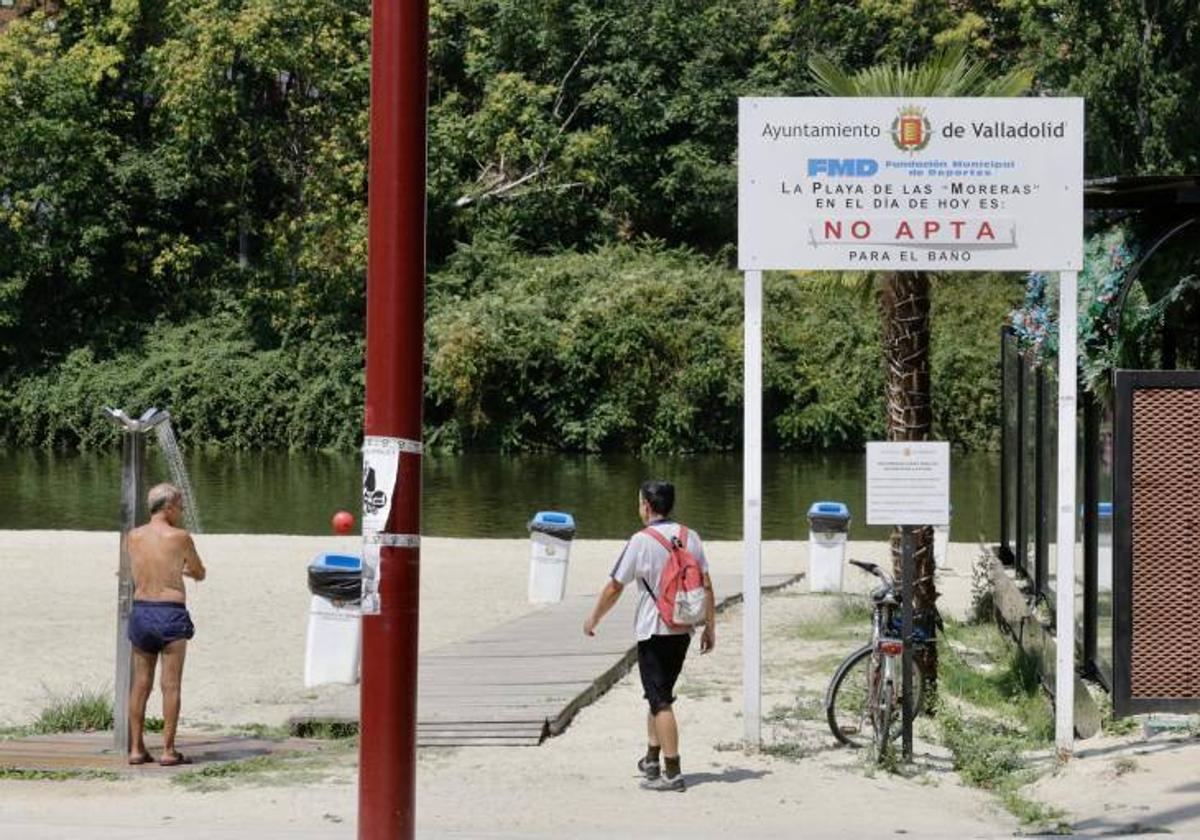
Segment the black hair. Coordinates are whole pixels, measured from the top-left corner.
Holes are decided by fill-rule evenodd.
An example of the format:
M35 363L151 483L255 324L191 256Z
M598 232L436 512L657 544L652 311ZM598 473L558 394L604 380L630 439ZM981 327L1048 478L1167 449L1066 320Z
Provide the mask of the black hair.
M652 511L661 516L668 516L674 508L675 500L675 486L669 482L657 480L649 480L642 483L640 487L640 493L642 497L649 505Z

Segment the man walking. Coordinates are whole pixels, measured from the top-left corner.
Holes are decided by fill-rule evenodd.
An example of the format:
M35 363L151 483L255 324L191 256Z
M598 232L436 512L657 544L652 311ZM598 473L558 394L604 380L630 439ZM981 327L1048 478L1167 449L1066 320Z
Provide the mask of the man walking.
M641 787L654 790L683 792L686 788L680 765L678 728L673 709L675 684L682 668L691 639L692 628L672 625L663 620L657 603L662 574L671 556L668 546L677 543L695 558L703 573L705 619L701 639L701 654L711 651L715 644L714 595L701 540L695 532L669 519L675 500L675 486L665 481L647 481L641 485L638 498L639 516L646 527L631 538L616 563L590 617L584 623L584 633L594 636L596 626L617 602L625 586L636 581L640 592L635 621L639 670L649 710L647 720L647 753L636 765L645 777Z
M186 594L183 576L203 581L207 573L189 533L178 526L182 516L182 493L171 484L158 484L149 491L150 522L129 532L127 542L134 584L134 600L128 624L128 636L133 646L133 673L129 709L132 742L128 762L135 765L148 763L151 759L145 747L143 728L146 704L152 688L157 661L160 655L163 663L161 686L163 697L163 750L159 762L163 767L188 763L188 759L175 749L175 738L181 704L181 681L187 643L195 631L185 604Z

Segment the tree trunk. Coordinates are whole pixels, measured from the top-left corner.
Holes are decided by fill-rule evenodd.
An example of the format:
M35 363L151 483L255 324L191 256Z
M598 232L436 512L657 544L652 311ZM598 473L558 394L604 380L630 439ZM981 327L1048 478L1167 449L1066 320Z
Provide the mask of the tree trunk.
M932 411L930 365L930 278L922 271L884 274L879 301L882 318L882 333L886 371L887 438L891 441L926 441L932 437ZM938 595L934 578L933 529L924 526L916 531L914 610L915 624L932 639L936 629ZM936 685L937 665L936 646L931 645L917 655L917 663L928 684ZM891 539L893 564L896 580L901 580L900 529L894 529Z

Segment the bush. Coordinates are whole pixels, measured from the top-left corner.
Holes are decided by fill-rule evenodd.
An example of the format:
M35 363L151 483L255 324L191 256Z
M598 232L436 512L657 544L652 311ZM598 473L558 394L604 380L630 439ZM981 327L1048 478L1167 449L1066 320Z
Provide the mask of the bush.
M710 258L652 243L542 256L520 254L504 241L480 241L466 246L429 280L426 337L426 441L431 448L500 450L690 452L732 450L740 445L742 426L742 279L739 273ZM361 436L363 388L362 336L322 331L275 346L260 346L239 315L222 312L180 324L159 323L130 348L104 358L91 349L78 349L55 369L10 381L0 392L0 408L10 420L0 431L0 443L53 449L115 446L118 431L100 415L101 406L166 407L184 444L238 448L355 449ZM877 308L868 290L855 294L832 280L777 273L767 275L764 290L764 438L768 449L857 449L883 434L883 382ZM1020 290L1019 279L935 277L933 367L938 435L964 447L988 448L996 441L998 325Z
M103 360L88 349L75 350L55 371L19 380L0 392L0 406L10 422L3 427L3 443L52 449L116 446L118 429L101 415L102 406L116 406L138 411L154 405L170 410L177 434L185 443L243 448L276 447L303 449L357 446L362 414L361 340L351 336L314 336L304 344L262 350L247 336L239 319L231 314L220 314L178 325L158 325L136 346Z

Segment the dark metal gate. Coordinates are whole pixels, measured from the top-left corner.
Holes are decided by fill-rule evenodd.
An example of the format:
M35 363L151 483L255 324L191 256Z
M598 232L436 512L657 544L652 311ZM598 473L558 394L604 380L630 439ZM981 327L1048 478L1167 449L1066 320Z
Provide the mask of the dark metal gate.
M1115 374L1113 596L1113 701L1118 716L1155 711L1189 712L1200 710L1200 432L1200 371L1119 371Z

